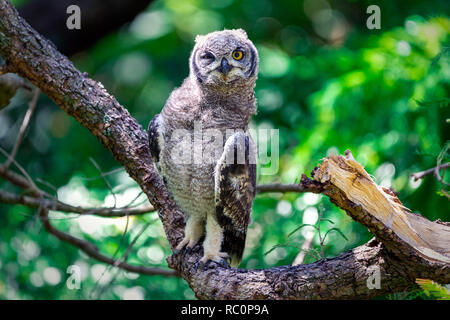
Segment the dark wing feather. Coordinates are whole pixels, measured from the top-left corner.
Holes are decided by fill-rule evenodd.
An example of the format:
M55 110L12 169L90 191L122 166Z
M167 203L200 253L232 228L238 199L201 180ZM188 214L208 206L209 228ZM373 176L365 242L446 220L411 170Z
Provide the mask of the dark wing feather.
M152 158L155 165L158 171L160 171L159 166L161 147L162 149L161 142L162 136L161 132L160 123L160 116L158 113L151 121L149 124L148 131L148 135L149 147Z
M252 205L256 190L256 165L254 161L250 161L254 156L250 147L250 140L248 136L242 135L243 139L234 136L230 138L234 141L233 145L228 145L228 150L224 149L224 153L232 151L234 154L234 160L229 164L225 161L223 156L217 165L216 182L216 215L219 223L223 230L223 234L222 251L227 252L231 258L231 265L236 266L240 263L244 251L247 229L250 219ZM245 150L245 159L244 163L238 163L236 154L238 150Z

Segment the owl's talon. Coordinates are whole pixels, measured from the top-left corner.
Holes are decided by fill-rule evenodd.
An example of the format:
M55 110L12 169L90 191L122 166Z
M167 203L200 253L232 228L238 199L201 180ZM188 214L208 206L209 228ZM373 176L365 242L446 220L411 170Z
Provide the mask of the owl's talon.
M198 242L198 239L196 239L184 238L177 246L174 250L173 249L174 254L179 254L182 250L183 255L184 255L194 250L191 250L195 247ZM183 249L184 247L184 251Z
M216 268L217 266L215 265L213 260L208 260L205 262L201 260L197 263L196 267L202 269L202 271L207 271L207 270Z
M218 267L221 267L226 269L230 269L231 267L229 263L224 259L219 260L221 261L212 260L208 259L205 263L201 260L197 263L196 267L199 268L200 268L204 271L206 271L210 269L214 269Z
M218 266L220 266L224 268L230 268L230 264L225 260L229 258L229 255L225 252L217 252L213 254L211 253L205 253L204 255L200 261L203 265L203 269L205 269L205 267L210 268L214 268Z
M197 262L196 261L195 268L198 269L202 269L204 272L205 268L205 263L200 260Z
M221 259L220 262L213 261L216 263L226 269L230 269L231 267L231 266L227 260L225 259Z
M193 248L188 245L184 248L183 253L183 255L185 255L192 252L193 250Z

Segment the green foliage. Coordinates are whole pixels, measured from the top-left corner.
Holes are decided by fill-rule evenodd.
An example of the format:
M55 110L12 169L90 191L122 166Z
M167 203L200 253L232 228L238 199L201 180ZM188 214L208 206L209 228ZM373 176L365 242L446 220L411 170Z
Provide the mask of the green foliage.
M393 300L450 300L450 294L449 285L443 286L429 279L423 279L417 278L416 280L417 288L409 292L402 292L389 295L387 298Z
M327 230L322 237L321 228L322 222L327 222L333 224L335 223L332 220L327 218L323 218L324 208L321 203L317 217L307 217L308 220L317 220L314 224L308 223L304 223L298 226L286 236L289 238L293 235L298 231L305 227L312 227L317 233L320 250L320 254L317 255L319 259L325 259L325 252L324 254L325 242L327 235L332 231L334 231L340 235L344 239L348 242L348 239L340 229L336 227L331 228ZM290 243L285 243L281 244L278 244L273 247L264 254L266 256L277 248L290 247L294 247L301 251L305 251L308 253L319 253L318 249L310 246L306 248L301 248L297 245ZM309 237L313 237L313 234L310 234Z
M445 300L450 300L450 290L429 279L416 279L416 283L419 285L422 290L422 292L426 297L430 299Z
M261 56L260 74L257 83L258 113L252 120L253 128L279 128L280 166L276 175L258 177L258 183L278 182L291 183L314 168L323 157L349 149L379 184L395 189L406 206L432 220L450 220L448 199L437 195L443 186L430 175L417 182L410 179L410 174L434 167L438 160L448 161L448 153L441 154L449 138L448 110L450 74L448 49L449 43L450 19L444 13L448 5L445 1L378 1L382 14L382 30L368 30L365 25L366 9L370 1L330 1L333 11L333 28L326 29L301 1L235 0L158 0L130 24L102 39L90 50L71 57L77 67L102 83L145 128L153 116L160 111L170 93L188 74L188 58L196 35L224 28L244 28L254 42ZM100 297L106 299L142 298L149 299L179 299L194 298L192 291L182 279L130 274L110 268L86 256L73 247L44 232L36 217L36 209L0 204L0 299L58 299ZM41 97L34 117L17 159L39 186L68 203L87 207L138 204L146 204L145 197L104 147L84 128L45 97ZM321 244L326 237L325 257L329 258L368 241L372 237L366 228L356 223L320 194L261 194L255 201L242 268L263 268L293 263L312 218L320 214L321 203L328 217L319 221L322 230L327 230L332 220L334 225L322 237L315 233L307 263L321 258ZM52 223L61 230L96 243L101 252L110 256L123 257L129 245L145 227L128 254L127 262L138 265L168 267L165 258L171 254L162 226L155 213L129 218L104 218L51 212ZM22 90L0 114L0 147L11 151L30 96ZM69 265L80 266L83 276L80 290L70 290L66 285ZM14 187L0 180L0 188L13 192L19 191Z

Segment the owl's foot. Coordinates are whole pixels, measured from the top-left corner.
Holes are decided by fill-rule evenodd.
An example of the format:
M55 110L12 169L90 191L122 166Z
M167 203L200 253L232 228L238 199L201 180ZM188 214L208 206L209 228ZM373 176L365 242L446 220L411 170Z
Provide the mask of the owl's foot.
M203 264L204 267L212 264L210 263L212 262L226 268L230 267L229 263L225 260L229 258L229 256L226 252L222 252L218 251L220 252L205 252L204 255L200 261L200 264Z
M221 260L212 260L208 259L205 263L202 258L196 265L196 268L200 268L204 271L208 270L209 269L213 269L219 267L230 269L231 267L227 260L226 260L223 258L219 259Z
M205 263L209 260L216 261L214 262L219 262L223 259L225 259L229 258L229 256L226 252L222 252L218 251L220 252L205 252L204 255L201 260L204 264Z
M174 254L176 254L180 253L182 249L186 246L184 253L190 252L195 246L198 243L199 239L196 239L185 237L177 246L174 250Z

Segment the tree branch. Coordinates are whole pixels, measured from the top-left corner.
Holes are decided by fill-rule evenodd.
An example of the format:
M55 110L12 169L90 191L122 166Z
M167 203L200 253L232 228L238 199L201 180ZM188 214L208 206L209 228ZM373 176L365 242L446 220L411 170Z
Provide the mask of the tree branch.
M448 243L448 226L430 222L409 212L397 203L398 199L379 188L357 162L349 159L331 157L323 162L320 168L315 171L313 181L304 177L295 190L309 189L312 183L355 220L368 227L382 244L374 241L333 258L306 265L277 267L263 270L228 269L217 267L205 271L196 266L202 254L195 251L171 256L168 260L169 266L177 271L188 283L198 298L243 299L282 299L339 298L343 299L368 298L403 290L413 285L416 277L427 278L446 283L450 282ZM183 237L184 220L181 213L153 167L147 144L146 132L114 98L108 94L101 84L82 75L66 57L62 55L18 16L16 11L8 1L0 0L0 53L15 72L31 81L65 111L88 129L102 142L139 185L158 212L171 247L175 247ZM381 289L368 289L367 280L373 268L381 272ZM426 241L419 240L429 228L438 232L435 236L425 235Z
M382 244L374 240L367 244L356 248L331 259L317 261L317 262L304 265L275 267L261 270L231 269L216 268L205 271L191 267L198 259L191 257L187 258L173 257L169 266L178 266L182 277L187 280L199 299L357 299L365 299L387 294L395 290L402 291L412 286L408 273L395 262L395 258L388 255ZM379 270L381 278L381 289L368 289L367 280L374 270Z
M9 204L18 204L37 209L40 207L44 208L48 210L60 211L68 213L76 213L82 215L95 215L103 217L120 217L138 215L142 215L154 211L153 206L148 206L141 208L120 207L118 208L88 208L77 206L73 206L62 202L56 199L44 199L30 196L18 195L2 190L0 190L0 201Z
M29 104L29 107L26 113L22 123L15 143L13 149L8 157L6 163L5 161L4 168L7 170L13 161L18 151L27 129L32 116L37 105L37 103L39 96L40 91L37 87L33 96Z
M112 259L100 253L98 247L87 241L75 237L69 234L63 232L53 227L48 216L48 209L44 208L39 208L38 213L39 213L39 217L45 229L51 234L61 240L77 247L89 256L101 262L112 265L130 272L132 272L149 275L177 276L176 272L172 270L131 265L119 260Z
M306 175L302 173L302 177L300 183L296 184L278 184L280 183L269 184L257 185L257 193L262 193L279 192L284 193L288 192L303 193L308 192L319 193L323 193L323 186L319 183L313 180L308 179Z
M415 181L419 180L423 178L427 175L434 174L439 180L440 176L435 174L437 173L435 172L439 172L439 170L449 168L450 166L450 162L444 164L442 164L438 166L419 172L411 174L411 176ZM442 180L441 178L440 182Z

